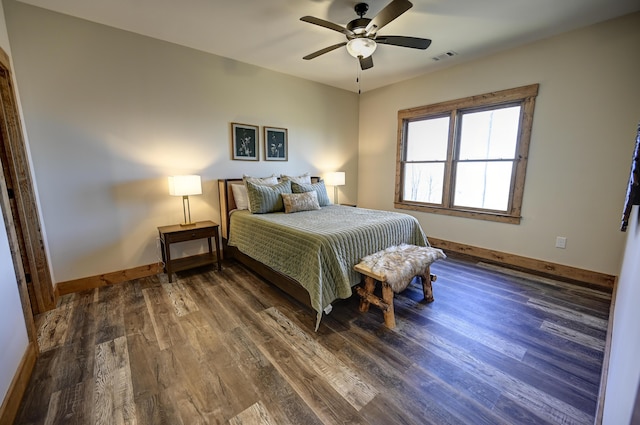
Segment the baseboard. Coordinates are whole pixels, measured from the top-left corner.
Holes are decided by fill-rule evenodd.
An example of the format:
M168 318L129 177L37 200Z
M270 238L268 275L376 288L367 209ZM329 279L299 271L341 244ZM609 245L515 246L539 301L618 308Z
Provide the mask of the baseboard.
M12 425L17 414L23 397L27 387L36 362L37 354L36 343L30 342L27 347L19 366L9 387L6 395L0 408L0 425Z
M597 272L530 258L492 250L429 237L429 241L432 246L451 252L462 254L482 259L492 261L504 265L508 265L528 270L553 276L596 285L610 291L614 288L616 276Z
M116 284L135 279L155 275L163 272L162 264L154 263L146 265L124 270L83 278L57 283L57 290L60 296L84 290L97 288Z

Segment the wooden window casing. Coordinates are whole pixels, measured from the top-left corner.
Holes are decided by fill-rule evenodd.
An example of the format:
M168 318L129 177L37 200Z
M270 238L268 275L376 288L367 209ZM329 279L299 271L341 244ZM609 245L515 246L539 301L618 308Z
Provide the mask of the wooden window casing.
M401 110L398 113L397 148L395 191L394 204L395 208L516 224L520 224L526 170L536 96L539 88L539 84L526 86L469 97L430 105ZM477 208L453 206L453 194L457 156L458 134L460 130L460 114L506 107L510 105L520 105L520 120L510 186L510 193L507 211L499 211ZM441 205L403 199L404 167L407 162L406 155L406 142L407 127L409 122L445 116L449 116L449 129L447 155L444 167L444 185ZM485 159L482 162L491 162L497 160Z

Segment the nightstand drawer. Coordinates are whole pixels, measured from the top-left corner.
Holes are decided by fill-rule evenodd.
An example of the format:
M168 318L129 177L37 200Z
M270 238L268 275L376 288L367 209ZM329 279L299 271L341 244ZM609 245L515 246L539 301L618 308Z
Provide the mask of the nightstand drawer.
M203 228L201 229L185 229L182 231L164 235L165 241L170 243L201 239L215 236L215 228Z

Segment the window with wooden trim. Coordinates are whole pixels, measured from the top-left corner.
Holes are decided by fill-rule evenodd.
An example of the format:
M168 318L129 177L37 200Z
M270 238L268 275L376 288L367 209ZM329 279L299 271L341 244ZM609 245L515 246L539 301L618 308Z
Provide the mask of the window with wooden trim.
M521 209L534 107L539 85L537 84L425 106L398 111L398 141L395 204L397 208L519 224L521 217Z

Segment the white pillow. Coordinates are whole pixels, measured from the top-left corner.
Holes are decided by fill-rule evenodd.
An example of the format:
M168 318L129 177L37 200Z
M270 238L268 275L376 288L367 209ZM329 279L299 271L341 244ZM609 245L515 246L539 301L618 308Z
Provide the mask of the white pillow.
M245 174L244 176L243 174L243 182L245 183L248 181L254 184L259 185L273 186L279 184L278 179L276 175L275 174L271 176L262 178L254 177Z
M311 184L311 180L310 173L306 173L299 176L295 176L281 175L282 180L289 180L293 183L302 184Z
M241 184L233 184L231 185L236 207L237 209L242 210L248 210L248 195L247 190L245 185Z

